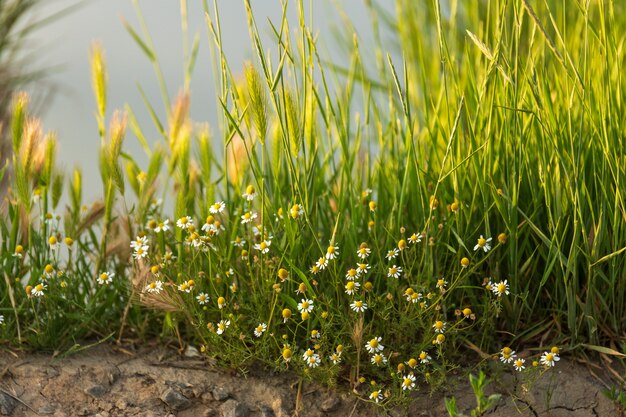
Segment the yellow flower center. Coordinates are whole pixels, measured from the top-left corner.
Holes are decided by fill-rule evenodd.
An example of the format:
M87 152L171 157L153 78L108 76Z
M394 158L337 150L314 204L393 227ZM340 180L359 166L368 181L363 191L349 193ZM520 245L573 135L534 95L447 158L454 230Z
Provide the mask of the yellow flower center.
M54 268L49 264L47 264L44 269L44 272L48 274L52 274L54 272Z
M498 292L501 293L501 294L506 292L506 285L503 283L499 283L497 287Z
M305 310L309 308L309 303L305 301L301 303L301 306L303 310Z
M436 321L435 324L435 328L439 330L443 329L444 327L444 323L441 321Z
M420 360L425 360L427 357L427 353L425 352L421 352L419 356Z
M554 358L553 354L551 353L550 353L545 356L545 361L548 362L552 362Z
M417 365L417 360L413 358L409 359L409 360L407 364L409 365L409 366L413 368L414 367Z
M361 301L355 301L355 307L360 308L362 308L363 304L363 302Z
M268 246L264 240L263 242L261 242L259 246L262 251L268 248Z
M379 344L378 340L376 339L371 339L369 343L370 347L373 348L377 348Z
M351 281L346 284L346 288L349 292L350 291L354 290L355 286L355 283L352 281Z

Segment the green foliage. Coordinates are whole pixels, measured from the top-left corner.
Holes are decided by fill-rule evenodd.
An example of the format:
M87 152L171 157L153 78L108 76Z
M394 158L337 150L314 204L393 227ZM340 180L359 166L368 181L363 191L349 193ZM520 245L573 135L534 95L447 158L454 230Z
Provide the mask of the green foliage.
M468 347L482 354L476 361L503 354L503 362L533 377L549 371L559 359L559 348L544 349L545 341L620 356L620 352L601 347L618 340L625 325L625 203L621 194L626 175L624 160L624 131L621 35L626 27L622 5L600 2L564 8L549 0L537 6L527 1L453 2L457 7L442 11L438 2L396 1L397 21L369 6L392 29L403 58L384 53L378 19L373 19L374 61L363 52L359 36L346 36L347 62L327 63L307 21L303 1L296 2L298 24L289 23L285 3L281 22L273 22L269 50L259 33L250 1L245 2L255 61L233 71L224 55L218 6L204 4L217 81L220 125L212 130L191 120L189 82L198 50L198 37L184 47L184 90L174 101L169 97L148 28L138 8L140 31L125 24L133 40L153 64L162 94L162 109L148 101L140 85L138 90L161 138L151 145L129 106L125 107L130 130L147 155L147 167L123 151L127 117L113 116L105 132L106 70L100 49L91 58L101 147L99 163L103 186L103 203L84 213L80 170L70 178L71 209L65 215L65 229L45 221L59 199L61 178L52 164L54 145L47 144L45 164L38 165L39 142L31 139L34 125L16 108L13 126L16 173L9 213L2 226L6 294L0 301L7 322L2 334L10 341L25 339L34 346L47 346L88 335L106 335L130 328L138 334L176 335L182 343L199 343L204 353L236 367L257 361L279 370L290 369L332 385L345 376L359 395L385 405L409 401L411 391L425 384L435 390L460 361L467 362ZM498 399L484 394L486 376L469 377L478 402L472 416L483 415ZM49 238L75 240L62 255ZM524 346L525 358L518 358L509 346ZM451 415L458 413L454 398L445 404ZM47 264L65 277L46 276ZM182 1L182 28L186 31L186 1ZM35 286L47 285L41 297ZM15 257L19 243L25 256Z
M496 405L501 398L501 394L492 394L486 397L484 391L488 383L486 376L482 370L477 377L472 374L469 375L469 381L475 396L477 405L471 412L471 417L480 417ZM450 399L445 398L445 403L446 409L450 417L467 417L466 415L459 412L458 408L454 397Z

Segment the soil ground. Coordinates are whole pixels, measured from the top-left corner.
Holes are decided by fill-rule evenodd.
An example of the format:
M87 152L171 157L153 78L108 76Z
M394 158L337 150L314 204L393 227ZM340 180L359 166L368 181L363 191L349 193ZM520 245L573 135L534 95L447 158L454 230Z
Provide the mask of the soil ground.
M414 393L414 398L408 409L397 409L386 412L341 389L329 389L308 383L302 385L298 409L296 411L298 376L284 374L276 375L259 370L252 370L245 376L208 364L199 358L181 356L174 350L162 348L146 348L133 352L107 345L102 345L62 358L55 358L45 354L0 352L0 414L15 417L46 415L57 417L84 416L115 417L119 416L218 417L281 417L294 416L311 417L326 416L337 417L390 415L395 416L446 416L442 393L428 394L423 391ZM537 416L564 417L614 417L626 415L601 393L602 385L586 368L564 358L550 376L544 376L529 390L512 374L502 375L494 389L504 394L497 407L485 415L492 417ZM468 414L476 402L464 377L463 383L453 384L445 396L455 396L460 410Z

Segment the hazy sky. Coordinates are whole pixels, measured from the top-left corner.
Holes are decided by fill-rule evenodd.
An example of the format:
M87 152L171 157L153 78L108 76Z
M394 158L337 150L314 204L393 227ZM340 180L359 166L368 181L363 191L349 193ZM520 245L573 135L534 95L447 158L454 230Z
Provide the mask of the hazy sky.
M41 65L50 66L61 65L48 79L57 88L54 98L45 106L43 116L45 129L57 131L60 145L59 156L60 164L69 172L75 165L82 166L85 177L84 195L88 201L101 195L102 191L97 166L99 139L94 115L96 108L91 86L89 66L89 50L93 41L98 40L104 46L109 76L108 116L116 108L122 108L126 102L133 108L141 126L151 126L151 121L137 88L139 82L161 116L163 112L158 86L152 66L124 28L121 20L126 20L139 31L138 19L131 0L88 0L77 10L40 30L31 38L31 47L41 49ZM171 96L175 96L182 86L182 35L180 21L180 2L175 0L144 0L139 3L156 48ZM192 83L192 100L191 115L195 122L208 122L217 132L214 84L209 48L209 39L200 0L189 0L189 20L190 38L196 32L200 33L201 39L197 65ZM243 0L218 0L225 50L233 71L238 73L244 60L253 58ZM334 44L330 28L338 26L339 19L336 7L329 0L305 0L306 10L313 1L314 27L325 45ZM268 41L270 32L268 18L278 26L281 13L280 0L256 0L252 2L259 28ZM362 0L335 0L345 11L363 37L368 38L370 19ZM39 13L39 17L76 3L74 0L51 0ZM125 142L125 150L137 157L138 161L145 161L142 151L133 135L129 134ZM290 1L290 22L296 26L296 2ZM156 139L155 130L148 130L152 140ZM393 2L389 0L390 10Z

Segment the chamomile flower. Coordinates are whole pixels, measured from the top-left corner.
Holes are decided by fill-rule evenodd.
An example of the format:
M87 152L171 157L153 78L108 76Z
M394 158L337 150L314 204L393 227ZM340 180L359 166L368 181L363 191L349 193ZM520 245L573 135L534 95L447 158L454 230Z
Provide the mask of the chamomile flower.
M184 282L178 285L178 290L182 292L190 293L193 289L195 285L195 282L192 280L187 280L189 281L184 281Z
M370 265L366 263L359 263L358 265L357 263L357 268L356 268L359 275L366 274L370 269Z
M516 357L515 351L511 349L511 348L507 346L502 349L500 353L501 354L500 359L503 363L510 363L514 361Z
M402 268L398 266L394 265L392 267L388 268L388 277L393 278L399 279L402 273Z
M399 250L396 248L393 249L388 251L386 255L386 259L389 260L395 259L398 255L399 254Z
M355 300L354 302L350 304L351 309L356 312L364 312L368 307L366 303L360 300Z
M148 238L145 236L137 236L135 240L130 242L130 247L135 250L138 248L143 247L148 245Z
M154 230L156 233L169 231L170 229L169 223L169 219L165 219L165 220L160 221L154 229Z
M371 359L371 363L374 365L378 366L383 365L387 363L387 359L381 354L377 353L377 354L372 355Z
M146 292L151 293L158 294L162 291L163 287L163 283L159 280L155 280L146 285L145 290Z
M350 268L347 272L345 277L347 280L352 281L358 278L358 274L359 276L357 269L353 268Z
M408 243L411 244L415 244L421 242L422 236L422 234L420 233L413 233L408 239Z
M35 297L40 297L44 296L44 292L47 288L46 284L42 283L40 283L31 289L31 295Z
M222 320L218 323L217 328L217 332L215 332L219 335L223 334L229 326L230 325L230 321L228 320Z
M5 320L3 315L0 315L0 325L4 324L4 320Z
M302 299L300 303L298 303L297 307L300 312L302 313L306 312L309 313L313 310L314 304L312 300L304 299Z
M279 278L280 282L284 282L288 280L289 280L290 276L289 272L285 269L284 268L280 268L277 273L277 277Z
M332 362L334 364L339 364L341 361L341 354L336 353L332 353L329 358Z
M437 282L436 287L439 288L440 291L444 291L445 290L445 286L449 283L442 278L439 278Z
M365 259L370 256L371 252L371 250L367 245L366 243L362 243L357 251L357 256L361 259Z
M143 246L135 248L133 255L134 258L138 260L141 259L146 258L148 254L148 249L150 248L146 245Z
M298 204L293 204L289 211L289 216L294 220L300 217L304 214L304 211L302 205Z
M259 243L255 244L254 245L254 249L259 251L263 254L265 254L269 252L269 249L271 245L271 240L264 240Z
M178 227L185 230L185 229L189 229L189 227L193 226L193 219L187 216L182 216L184 217L179 218L176 223L177 227Z
M436 333L442 334L445 332L447 324L446 322L437 320L432 327Z
M516 370L521 372L524 368L525 370L524 362L525 364L525 360L521 358L517 358L513 363L513 365Z
M290 361L293 355L293 352L289 345L284 345L282 352L282 355L281 355L283 359L286 363Z
M319 270L323 270L327 267L328 263L328 259L324 257L320 257L316 263L315 266L317 266Z
M384 350L384 346L381 343L382 339L381 337L375 337L368 341L365 345L366 350L370 353L375 353L380 352Z
M489 251L491 248L490 243L492 240L491 236L488 238L484 238L481 234L478 240L477 239L477 243L474 247L474 251L476 251L482 249L485 253Z
M361 284L355 281L348 281L345 286L345 290L346 294L351 295L355 294L355 292L359 289L360 285Z
M369 399L374 401L377 403L384 398L383 397L381 390L374 390L370 393L369 398Z
M397 246L400 251L402 251L406 249L407 247L407 241L404 239L400 239L398 242Z
M115 274L114 273L106 272L102 272L97 278L97 280L98 284L103 285L107 285L111 283L112 279Z
M255 212L247 211L249 212L245 212L241 217L241 223L244 224L249 223L253 220L257 218L257 214Z
M554 367L556 362L560 360L560 358L557 353L548 352L544 352L541 357L540 359L541 363L542 364L548 367Z
M254 186L250 185L248 185L245 191L242 195L242 197L248 201L253 201L256 196L257 195L255 190Z
M223 212L226 206L224 202L225 201L219 201L214 203L210 206L209 211L214 214Z
M206 293L202 292L195 297L200 305L204 305L208 303L209 301L209 297Z
M509 285L507 279L496 284L492 284L491 289L492 287L492 292L499 297L503 295L509 295Z
M21 245L17 245L14 252L13 257L15 257L21 259L25 256L24 255L25 251L23 246Z
M48 238L48 243L50 247L51 250L56 250L59 246L59 242L56 236L53 235Z
M220 296L217 300L218 307L219 309L223 309L225 306L226 305L226 301L224 297Z
M238 236L237 235L233 241L231 241L231 244L236 247L242 247L246 244L246 240Z
M419 355L419 357L420 363L425 364L429 363L432 359L431 356L429 356L427 352L423 351L421 351Z
M315 368L319 366L321 362L320 356L317 354L313 354L313 355L307 358L306 361L307 365L311 368Z
M54 277L56 274L56 272L54 268L51 264L47 264L44 268L42 276L44 277L42 278L48 279Z
M335 244L332 244L328 246L325 257L327 258L325 259L331 260L336 259L336 258L339 254L339 247L334 245Z
M267 324L265 323L261 323L255 328L254 333L254 334L257 338L262 336L262 335L267 329Z
M416 379L414 375L411 373L403 377L403 380L401 385L403 390L410 390L414 389L416 384L415 383Z

